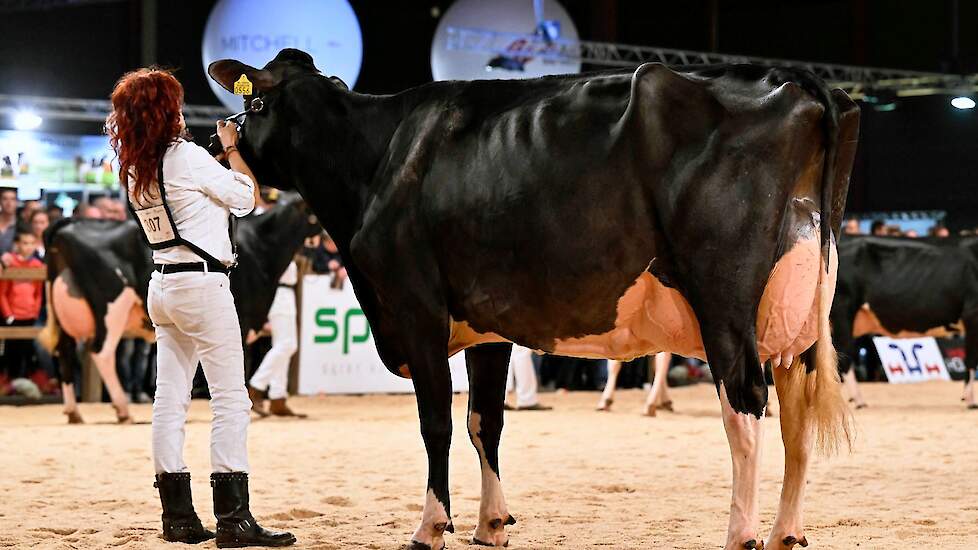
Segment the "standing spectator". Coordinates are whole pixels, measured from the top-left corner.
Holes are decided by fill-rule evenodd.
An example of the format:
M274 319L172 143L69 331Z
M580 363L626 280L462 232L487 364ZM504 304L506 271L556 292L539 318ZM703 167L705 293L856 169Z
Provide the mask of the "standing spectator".
M17 220L16 214L17 204L17 193L16 189L6 188L0 188L0 255L7 253L12 249L16 232Z
M525 410L542 411L551 410L552 407L540 404L538 398L538 384L533 359L533 353L530 349L514 344L511 354L507 387L507 394L511 389L515 389L516 397L516 407L504 404L505 410Z
M0 312L5 326L33 326L40 313L43 286L42 281L0 280ZM10 378L15 379L29 375L33 361L33 342L29 340L11 340L6 342L4 362L7 366ZM16 234L13 251L4 254L3 263L10 267L43 267L43 263L34 256L36 241L33 233L26 229L19 229Z
M36 250L35 255L38 259L43 260L45 255L45 251L43 237L45 231L50 225L48 214L43 210L38 209L33 212L29 220L30 231L34 234L36 242Z
M849 235L857 235L861 234L859 222L856 218L851 218L846 221L844 228L844 234Z

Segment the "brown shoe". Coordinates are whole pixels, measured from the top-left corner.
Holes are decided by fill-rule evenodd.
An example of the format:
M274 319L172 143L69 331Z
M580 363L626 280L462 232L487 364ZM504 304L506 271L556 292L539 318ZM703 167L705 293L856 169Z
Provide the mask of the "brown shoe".
M248 385L247 387L249 396L252 403L251 411L261 417L266 417L270 414L264 410L264 393Z
M269 414L276 416L292 417L301 418L307 418L306 414L297 413L291 410L287 404L285 398L278 399L270 399Z

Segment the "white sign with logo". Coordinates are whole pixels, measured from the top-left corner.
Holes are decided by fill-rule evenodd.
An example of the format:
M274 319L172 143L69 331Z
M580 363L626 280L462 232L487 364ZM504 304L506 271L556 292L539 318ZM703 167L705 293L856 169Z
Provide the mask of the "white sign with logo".
M210 63L222 59L235 59L259 69L273 59L280 50L287 48L300 49L311 55L317 68L325 74L340 77L352 90L361 70L363 42L358 18L347 0L290 0L286 2L267 0L219 0L212 10L205 28L202 47L203 68L205 72ZM242 98L227 91L208 77L207 81L215 94L226 107L235 112L242 110Z
M304 395L325 393L332 394L357 393L410 393L414 392L411 380L394 375L382 363L377 353L371 329L348 281L341 290L330 288L331 277L323 275L308 275L303 278L301 315L302 317L298 392ZM449 359L454 391L467 391L468 385L463 352Z
M934 380L951 380L941 352L934 337L895 339L881 336L872 338L889 382L894 383L907 383Z

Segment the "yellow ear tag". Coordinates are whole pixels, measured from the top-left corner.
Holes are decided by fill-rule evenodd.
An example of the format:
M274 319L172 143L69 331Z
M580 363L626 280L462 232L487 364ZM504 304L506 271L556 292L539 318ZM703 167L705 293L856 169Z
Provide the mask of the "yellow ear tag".
M234 95L252 95L253 91L253 85L248 79L245 74L242 74L238 80L234 83L233 90Z

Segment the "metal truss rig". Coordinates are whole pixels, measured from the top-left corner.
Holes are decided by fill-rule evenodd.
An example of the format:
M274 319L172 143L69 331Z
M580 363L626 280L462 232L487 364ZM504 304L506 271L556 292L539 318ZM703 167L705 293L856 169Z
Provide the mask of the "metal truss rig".
M0 115L12 115L20 111L28 110L45 119L91 122L103 122L112 110L110 101L103 100L6 95L0 94ZM184 105L183 110L187 126L213 126L216 120L231 114L223 107L192 105Z
M449 27L444 47L450 50L483 52L511 57L526 58L540 58L554 62L577 61L601 67L633 67L646 62L659 62L669 66L744 63L802 68L813 72L834 87L842 88L855 99L888 94L902 97L947 94L970 95L978 92L978 75L960 75L808 62L773 58L766 58L589 41L580 41L564 39L546 40L538 35L500 32L485 29Z

